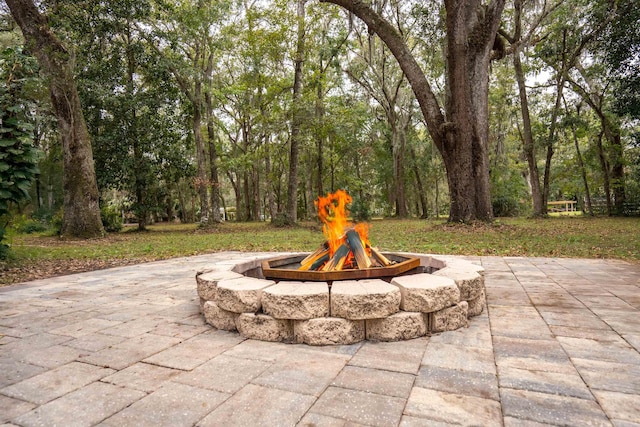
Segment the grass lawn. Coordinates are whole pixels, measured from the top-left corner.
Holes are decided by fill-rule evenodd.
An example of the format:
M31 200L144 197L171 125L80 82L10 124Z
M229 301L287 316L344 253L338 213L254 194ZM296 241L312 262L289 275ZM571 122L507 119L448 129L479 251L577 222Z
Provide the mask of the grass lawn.
M310 222L295 228L275 228L266 223L227 223L210 230L198 229L196 225L162 224L151 226L147 232L138 232L126 227L122 232L109 234L105 239L85 240L62 240L56 237L40 235L15 235L10 242L15 258L0 266L0 285L56 275L126 264L222 251L312 251L320 245L323 239L320 225ZM439 254L591 258L611 258L640 262L640 218L597 218L564 216L537 220L520 218L500 219L493 225L464 226L447 224L442 220L375 220L371 222L370 239L373 245L383 250L409 251Z

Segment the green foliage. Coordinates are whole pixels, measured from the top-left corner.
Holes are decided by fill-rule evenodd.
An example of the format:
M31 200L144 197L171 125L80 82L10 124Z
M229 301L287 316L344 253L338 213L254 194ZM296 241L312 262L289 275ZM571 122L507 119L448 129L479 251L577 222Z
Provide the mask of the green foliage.
M117 232L121 231L123 226L122 215L119 209L114 205L107 205L101 207L101 216L102 222L106 232Z
M351 204L349 209L352 217L356 222L363 222L370 221L372 216L371 212L370 205L366 200L359 198L355 198Z
M62 228L63 220L63 216L64 212L62 207L51 217L50 227L52 231L55 235L60 235Z
M30 234L37 233L46 231L48 229L47 225L46 225L39 221L30 219L19 225L16 229L17 233Z
M17 204L29 199L29 191L31 184L37 173L38 151L33 144L33 126L27 122L24 112L28 109L28 102L24 97L23 90L35 68L33 58L23 54L21 48L7 48L0 54L0 80L8 84L0 86L0 248L0 257L6 257L7 249L2 241L11 204Z
M622 0L617 3L617 15L600 38L600 46L605 60L611 68L615 77L615 108L621 114L627 114L636 119L640 119L640 63L639 59L640 47L640 6L636 0Z

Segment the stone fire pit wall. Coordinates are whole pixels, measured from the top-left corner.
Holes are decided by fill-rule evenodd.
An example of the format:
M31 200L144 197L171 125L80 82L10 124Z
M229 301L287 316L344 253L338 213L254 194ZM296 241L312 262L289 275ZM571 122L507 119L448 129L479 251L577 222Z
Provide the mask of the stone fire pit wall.
M484 269L470 262L420 254L390 253L389 255L418 257L421 261L420 272L395 277L389 282L379 279L334 281L331 287L325 282L272 281L262 277L261 261L274 255L259 257L246 261L222 262L196 274L197 288L202 312L207 322L215 328L239 332L242 336L252 339L317 345L350 344L364 340L395 341L417 338L430 333L448 331L468 326L469 318L481 314L485 306Z

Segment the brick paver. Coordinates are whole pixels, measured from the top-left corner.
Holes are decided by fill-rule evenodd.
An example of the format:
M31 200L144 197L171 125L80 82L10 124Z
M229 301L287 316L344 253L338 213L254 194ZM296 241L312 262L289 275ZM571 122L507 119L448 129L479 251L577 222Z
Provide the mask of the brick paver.
M0 288L0 424L19 426L44 425L110 426L325 425L431 426L450 425L640 425L640 265L611 260L499 257L467 258L485 268L487 311L471 320L469 328L396 343L363 342L346 346L317 347L247 340L233 332L219 331L206 325L200 313L194 272L218 261L249 260L258 254L224 252L65 276Z

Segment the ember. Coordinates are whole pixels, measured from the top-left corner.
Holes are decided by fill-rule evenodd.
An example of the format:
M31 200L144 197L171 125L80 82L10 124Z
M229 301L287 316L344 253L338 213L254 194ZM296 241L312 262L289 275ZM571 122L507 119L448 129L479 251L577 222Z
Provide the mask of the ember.
M337 271L351 269L365 269L375 267L384 267L394 264L371 245L368 238L368 224L364 223L352 224L348 219L349 212L346 207L353 200L344 190L339 190L332 194L329 194L325 197L319 197L315 204L317 208L319 218L323 223L323 230L326 240L317 250L302 260L299 270L326 271Z

